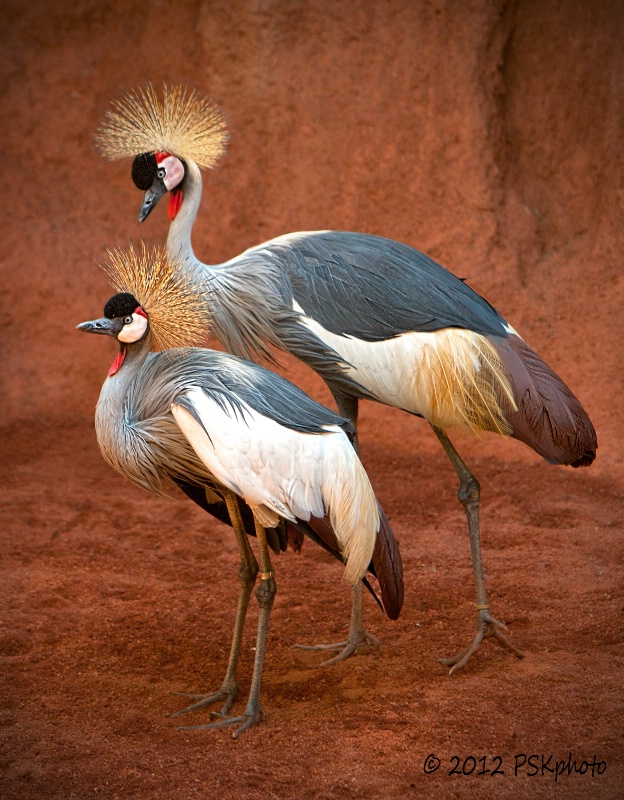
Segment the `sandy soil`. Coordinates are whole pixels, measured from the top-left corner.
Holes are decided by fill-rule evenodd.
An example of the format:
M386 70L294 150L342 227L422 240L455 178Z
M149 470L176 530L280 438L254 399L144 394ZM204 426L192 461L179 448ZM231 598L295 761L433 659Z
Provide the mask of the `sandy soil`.
M7 1L1 7L5 211L2 230L3 418L1 440L0 797L5 798L406 798L619 798L624 787L622 673L624 479L622 449L622 253L624 202L621 147L624 13L617 2L359 2L178 2L46 3ZM392 623L366 598L368 627L382 639L382 649L326 670L317 668L320 657L291 650L292 643L336 640L347 627L351 601L336 564L311 545L277 559L278 594L272 618L263 692L266 721L234 743L227 732L180 732L168 716L185 701L172 693L216 689L225 668L238 588L236 546L230 531L187 503L155 499L122 481L101 460L93 432L93 407L113 352L112 344L76 335L73 325L98 315L110 292L98 265L106 246L163 239L168 221L160 208L142 229L135 223L141 197L129 181L129 163L106 164L95 152L91 137L109 102L126 87L165 80L185 82L216 97L230 118L233 144L219 169L207 176L194 242L199 257L217 262L271 236L297 229L353 229L390 236L426 250L493 302L576 391L591 415L599 437L599 458L589 471L550 467L520 443L455 434L453 439L481 482L484 558L492 608L526 656L522 661L488 641L466 669L450 678L435 658L463 649L474 633L474 599L465 519L451 468L425 423L371 404L363 404L361 430L364 462L400 542L405 565L406 597L402 618ZM330 398L318 379L290 360L286 373L322 401ZM255 614L252 604L240 672L244 696L250 681ZM595 759L594 775L548 772L571 754L577 765ZM430 753L441 761L430 775L423 769ZM540 756L537 776L521 754Z

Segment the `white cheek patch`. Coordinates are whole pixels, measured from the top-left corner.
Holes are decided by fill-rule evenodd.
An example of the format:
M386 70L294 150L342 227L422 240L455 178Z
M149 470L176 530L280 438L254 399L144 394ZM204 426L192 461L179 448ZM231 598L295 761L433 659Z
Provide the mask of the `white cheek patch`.
M118 340L124 343L132 343L138 341L144 334L148 325L148 321L144 316L134 313L132 315L132 323L126 324L118 336Z
M182 162L176 157L171 154L158 163L158 168L164 168L166 172L163 182L168 191L170 191L178 186L184 177L184 168Z

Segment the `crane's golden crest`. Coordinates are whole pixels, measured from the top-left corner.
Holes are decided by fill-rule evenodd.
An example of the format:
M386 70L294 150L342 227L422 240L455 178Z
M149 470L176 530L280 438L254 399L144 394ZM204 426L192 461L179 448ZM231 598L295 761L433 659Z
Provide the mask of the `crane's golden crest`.
M201 295L181 272L178 264L169 260L164 249L157 247L150 251L143 242L138 253L131 244L126 251L119 249L107 250L108 262L102 265L116 291L131 293L148 315L155 349L162 350L173 348L204 346L207 333L207 310Z
M113 102L113 109L106 112L106 118L95 135L96 142L103 155L112 160L132 157L149 152L169 152L183 159L190 159L203 168L213 168L224 153L228 135L224 114L210 99L184 87L163 85L163 97L161 101L152 85L148 84L143 88L129 91L119 100Z

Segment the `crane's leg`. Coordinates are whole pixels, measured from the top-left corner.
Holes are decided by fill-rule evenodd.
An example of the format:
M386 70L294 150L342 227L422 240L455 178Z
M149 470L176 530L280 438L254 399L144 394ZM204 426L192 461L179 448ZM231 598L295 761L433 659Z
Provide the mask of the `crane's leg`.
M346 659L352 655L364 650L368 653L371 649L380 647L380 641L365 629L363 619L363 597L362 582L358 581L353 587L352 596L352 611L348 637L346 641L324 645L294 645L293 648L311 651L340 650L341 652L337 655L323 662L319 666L323 667L330 666ZM353 425L356 431L352 443L359 457L359 442L357 436L358 399L341 394L333 391L339 414L349 420Z
M469 532L474 576L476 588L477 634L469 647L454 657L438 660L450 668L449 674L462 668L479 648L484 638L494 636L501 644L509 649L520 659L524 654L514 646L502 632L507 629L505 625L491 616L487 599L481 553L479 519L480 484L468 469L443 430L433 425L433 430L442 445L460 480L458 497L466 512Z
M258 566L244 529L237 496L228 492L225 497L228 510L239 548L241 562L239 573L241 587L229 661L225 677L219 690L211 694L204 695L176 693L176 695L189 697L198 701L170 716L175 717L202 709L219 702L224 702L219 714L224 716L228 714L238 693L239 688L236 676L246 614L251 594L258 571Z
M357 432L358 414L358 398L345 395L332 391L338 410L339 414L351 422L355 430L352 442L354 448L359 457L360 452L359 445L359 441Z
M330 666L346 659L352 655L357 653L365 646L368 653L372 647L380 648L380 641L365 630L363 622L363 595L362 581L358 581L353 587L352 600L352 611L348 637L346 641L323 645L293 645L293 648L309 651L320 651L341 650L337 655L323 662L319 666L323 667Z
M269 550L265 531L262 525L256 520L255 525L259 547L260 565L260 582L256 592L259 609L255 659L250 692L246 709L244 713L237 717L229 717L218 722L197 726L184 727L183 730L200 729L215 729L233 725L239 726L232 734L232 738L237 738L240 734L261 721L264 716L260 701L261 680L266 646L266 639L271 611L275 595L277 590L269 554Z

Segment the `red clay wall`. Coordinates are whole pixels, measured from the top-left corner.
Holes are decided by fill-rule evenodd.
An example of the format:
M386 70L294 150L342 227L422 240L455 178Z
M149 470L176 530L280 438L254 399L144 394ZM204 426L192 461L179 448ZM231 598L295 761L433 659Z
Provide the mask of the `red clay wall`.
M451 2L359 1L246 3L241 1L167 2L70 2L3 3L4 222L2 251L4 422L65 418L89 421L113 346L85 339L72 329L77 322L98 315L110 292L98 265L106 247L141 238L162 242L168 226L164 207L141 228L136 221L141 196L129 181L129 163L105 163L96 152L91 136L113 96L145 82L181 81L213 96L226 110L232 132L230 151L217 170L206 176L204 201L194 233L195 252L206 261L221 261L262 240L296 229L354 229L400 239L431 254L487 297L571 385L585 403L596 424L601 449L596 469L622 467L616 434L621 430L622 286L620 255L624 193L621 155L624 7L616 2L577 3L543 0ZM298 369L303 384L324 396L317 383Z

